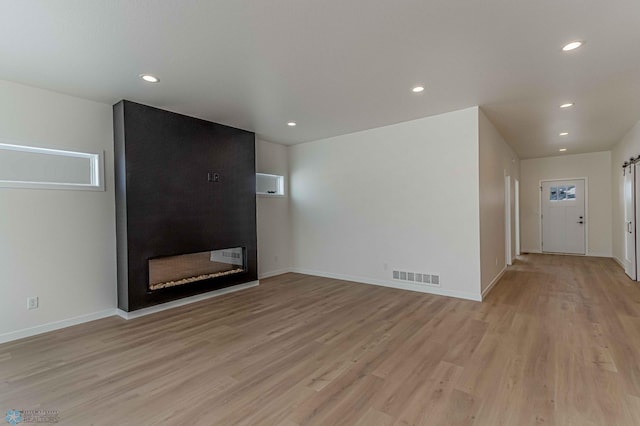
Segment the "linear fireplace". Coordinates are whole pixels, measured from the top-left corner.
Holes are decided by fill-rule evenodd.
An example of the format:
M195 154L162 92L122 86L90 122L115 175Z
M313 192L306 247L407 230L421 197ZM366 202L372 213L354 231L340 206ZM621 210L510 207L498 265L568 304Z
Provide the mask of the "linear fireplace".
M118 251L118 309L130 312L167 302L228 287L257 281L255 138L253 133L123 100L114 106L114 129L117 245Z
M173 256L161 257L149 260L149 290L155 290L182 285L204 280L245 272L246 266L244 248L240 247L228 249L209 251Z

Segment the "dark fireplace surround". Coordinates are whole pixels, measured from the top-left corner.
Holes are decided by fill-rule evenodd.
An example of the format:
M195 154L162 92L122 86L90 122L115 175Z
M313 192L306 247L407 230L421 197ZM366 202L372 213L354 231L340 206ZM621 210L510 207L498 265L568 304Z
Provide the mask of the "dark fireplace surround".
M253 133L123 100L113 106L114 122L118 279L118 308L127 312L194 295L257 280L256 204L255 191L255 137ZM209 259L217 267L207 271ZM181 273L180 267L192 273Z

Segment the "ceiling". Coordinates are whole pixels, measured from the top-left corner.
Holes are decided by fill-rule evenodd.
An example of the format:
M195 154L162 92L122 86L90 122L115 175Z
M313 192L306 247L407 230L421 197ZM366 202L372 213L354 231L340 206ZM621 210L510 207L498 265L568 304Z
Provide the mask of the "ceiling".
M557 155L560 147L568 148L567 154L607 150L640 118L640 3L636 0L393 0L262 0L185 0L175 1L143 0L3 0L0 6L0 78L112 104L123 98L257 132L259 138L286 144L294 144L480 105L521 158ZM565 54L561 46L573 40L586 40L585 46ZM160 83L148 84L137 77L144 72L160 77ZM410 88L424 84L426 91L415 95ZM575 102L573 108L559 109L560 103ZM290 120L299 123L295 128L286 125Z

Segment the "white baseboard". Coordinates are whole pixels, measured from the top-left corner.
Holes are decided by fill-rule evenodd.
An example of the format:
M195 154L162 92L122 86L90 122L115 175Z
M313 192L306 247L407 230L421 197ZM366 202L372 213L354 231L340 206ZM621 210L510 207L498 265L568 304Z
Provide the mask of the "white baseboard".
M188 297L181 299L134 311L128 312L118 309L116 310L115 314L126 320L128 320L144 316L182 306L222 295L235 292L257 286L259 285L259 280L254 281L201 294Z
M612 253L604 252L589 252L583 255L579 254L561 253L552 253L548 252L546 253L538 249L522 249L521 252L523 254L538 254L561 255L575 256L598 257L602 257L609 258L613 257Z
M613 258L612 253L608 252L588 252L586 255L586 256L591 257L596 257Z
M56 330L87 322L96 320L112 316L116 314L116 310L112 308L105 310L58 321L6 333L0 335L0 344Z
M114 308L66 319L2 334L0 334L0 344L68 327L104 318L117 315L125 319L130 319L173 308L191 303L253 287L259 285L259 280L198 295L131 312L127 312Z
M292 272L292 268L285 268L281 269L264 273L258 275L258 278L261 279L269 278L274 276L281 275L287 273Z
M624 270L625 268L624 262L618 258L614 256L615 257L612 257L617 264Z
M299 268L292 268L290 272L323 277L366 284L419 292L476 301L481 301L481 293L476 294L445 289L439 287L429 286L424 286L397 281L387 280L379 280L370 278L330 273L326 272L316 271Z
M489 286L482 291L482 299L484 300L489 293L493 288L498 281L502 278L507 269L506 265L490 283Z
M521 250L521 254L529 254L527 253L536 254L540 254L542 253L541 250L537 249L528 249L524 248L522 249Z

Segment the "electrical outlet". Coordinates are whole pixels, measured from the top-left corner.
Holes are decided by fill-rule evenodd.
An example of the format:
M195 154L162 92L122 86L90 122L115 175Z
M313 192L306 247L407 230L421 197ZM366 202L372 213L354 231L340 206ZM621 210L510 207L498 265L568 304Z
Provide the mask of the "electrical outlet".
M278 257L276 254L274 257L275 264L278 264Z
M498 266L498 257L496 257L495 260L495 265Z
M40 306L39 305L38 297L29 297L27 300L27 309L31 310L36 309Z
M383 268L385 271L388 270L388 265L389 264L385 263L383 264Z

